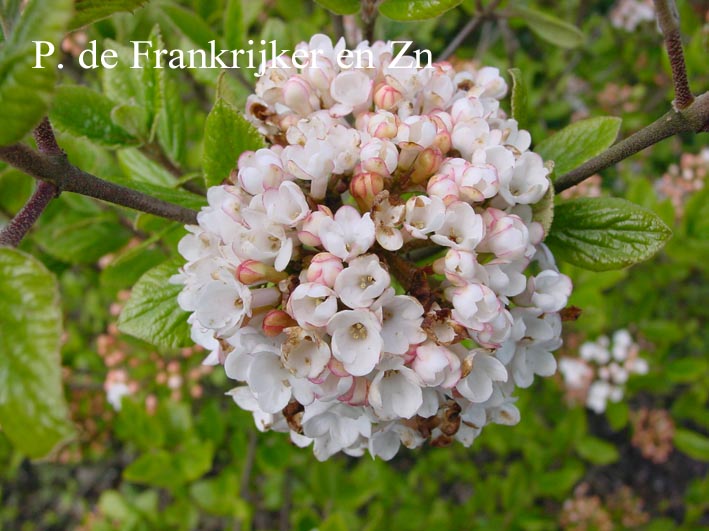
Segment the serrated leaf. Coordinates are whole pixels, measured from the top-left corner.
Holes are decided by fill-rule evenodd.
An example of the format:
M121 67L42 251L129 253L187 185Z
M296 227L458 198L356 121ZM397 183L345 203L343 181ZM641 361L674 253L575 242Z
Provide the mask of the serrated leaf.
M62 86L57 91L57 95L50 113L50 118L54 126L75 136L85 137L92 141L104 146L125 146L138 143L137 139L124 129L113 122L111 114L116 104L104 95L84 86Z
M528 99L527 88L519 68L511 68L508 71L512 79L512 84L511 107L512 116L518 123L521 128L525 128L527 123L528 103Z
M245 151L254 151L265 147L265 142L259 132L239 113L232 106L222 99L219 99L206 119L202 163L207 187L219 185L224 179L228 178L231 171L235 168L239 155Z
M170 172L161 165L150 159L138 149L134 148L118 150L118 158L119 164L126 178L134 182L140 182L160 186L166 188L170 188L176 185L176 179Z
M576 450L581 457L594 464L599 465L606 465L615 462L619 459L619 454L617 449L611 444L601 439L589 435L580 439L576 444Z
M152 269L143 275L133 288L130 298L120 315L118 326L121 331L164 349L173 349L188 346L192 343L190 337L190 330L187 320L188 314L180 308L177 302L177 297L183 286L169 283L169 279L178 272L181 262L177 260L171 260Z
M519 18L536 34L541 38L554 45L565 48L574 48L583 44L585 40L583 33L576 27L562 20L548 14L519 5L513 5L508 10L508 16Z
M52 274L36 259L22 252L8 248L0 248L0 360L0 424L4 433L20 452L30 457L40 457L46 454L60 441L66 438L72 431L62 387L60 357L62 316L57 283Z
M70 29L76 29L111 16L115 13L120 12L132 11L146 4L148 0L75 0L75 15L70 24Z
M622 268L648 259L661 249L672 233L662 220L652 212L620 198L579 198L556 205L552 227L546 242L558 258L583 268L598 271Z
M358 13L360 9L360 4L359 0L316 0L316 3L338 15L346 15Z
M0 127L0 146L11 144L18 141L37 124L46 113L53 94L57 77L57 66L60 56L59 45L72 13L72 0L55 0L49 10L43 0L30 0L9 39L0 50L0 102L2 102L2 127ZM55 46L55 53L43 59L43 68L34 68L36 61L36 48L34 41L49 41Z
M615 142L621 123L621 119L614 117L596 117L573 123L555 134L541 141L534 149L543 159L554 161L554 174L558 176L564 174L603 152Z
M687 429L679 428L675 430L674 439L674 444L676 448L694 459L709 462L709 437Z
M413 21L434 18L454 8L463 2L461 0L385 0L379 5L379 10L381 14L394 20L405 21Z

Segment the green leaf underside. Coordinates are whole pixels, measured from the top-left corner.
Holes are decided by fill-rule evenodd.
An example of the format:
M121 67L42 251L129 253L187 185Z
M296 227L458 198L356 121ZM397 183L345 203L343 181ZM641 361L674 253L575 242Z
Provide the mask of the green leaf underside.
M394 20L405 21L413 21L429 19L440 15L454 8L463 2L460 0L385 0L379 5L379 10L381 14Z
M55 0L49 10L43 0L32 0L27 6L12 35L0 51L0 100L2 104L0 134L0 145L8 145L18 141L35 126L45 114L53 93L57 76L57 66L61 53L56 53L49 57L45 57L42 64L45 68L34 68L36 63L35 40L51 42L55 47L55 53L59 48L59 44L71 16L72 0Z
M585 40L583 33L576 27L562 20L543 12L518 5L514 5L507 10L510 17L520 17L530 29L541 38L554 45L565 48L574 48L583 44Z
M122 12L133 11L147 3L148 0L74 0L75 11L75 15L70 24L70 29L76 29L111 16L115 13Z
M534 151L544 159L554 161L554 174L560 176L576 168L585 162L605 151L616 141L622 120L615 117L596 117L573 123L555 134L545 139L534 147Z
M227 178L235 167L240 154L246 151L255 151L265 147L265 142L259 132L239 113L232 106L222 99L218 99L206 120L202 163L207 187L218 185Z
M671 236L671 231L659 217L651 211L619 198L582 198L559 204L555 208L552 228L546 242L558 258L587 269L598 271L622 268L647 259L654 255Z
M70 435L71 428L61 382L60 349L62 319L58 288L54 278L44 265L32 257L14 249L0 248L0 355L0 423L3 431L19 451L30 457L40 457L47 454L56 444Z
M176 274L182 262L173 259L158 266L145 273L134 286L130 297L120 316L118 325L121 331L145 341L163 349L174 349L191 345L190 330L187 320L188 314L181 309L177 302L177 297L182 289L182 285L176 285L169 282L170 277Z
M348 15L357 13L360 9L360 4L359 0L315 0L316 3L338 15Z

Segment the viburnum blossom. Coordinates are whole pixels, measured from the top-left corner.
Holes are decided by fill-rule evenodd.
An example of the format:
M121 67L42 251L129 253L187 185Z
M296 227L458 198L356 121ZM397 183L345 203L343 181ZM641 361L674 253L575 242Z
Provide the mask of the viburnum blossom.
M412 59L393 68L391 43L362 43L357 50L372 56L371 68L342 69L335 59L345 45L319 34L298 46L312 61L298 69L288 57L268 67L247 102L246 114L271 147L241 154L237 170L224 185L209 189L209 202L178 247L187 262L175 280L185 285L178 301L190 314L193 339L211 352L207 360L224 364L227 376L240 383L230 394L239 406L253 413L258 429L288 432L297 446L312 445L319 460L340 452L391 459L402 446L472 444L486 423L515 424L521 418L513 396L514 388L530 386L535 375L550 376L557 368L552 352L561 345L561 316L572 288L569 278L560 273L543 241L546 230L537 216L549 206L549 166L530 149L531 137L499 107L508 87L496 68L456 70L447 62L420 69Z

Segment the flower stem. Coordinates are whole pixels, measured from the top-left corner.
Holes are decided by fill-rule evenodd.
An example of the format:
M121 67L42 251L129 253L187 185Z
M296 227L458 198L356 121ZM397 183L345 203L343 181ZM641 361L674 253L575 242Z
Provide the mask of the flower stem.
M679 17L676 5L674 0L654 0L658 23L662 32L670 61L675 94L674 106L679 110L685 109L694 102L694 97L690 89L688 81L679 24Z

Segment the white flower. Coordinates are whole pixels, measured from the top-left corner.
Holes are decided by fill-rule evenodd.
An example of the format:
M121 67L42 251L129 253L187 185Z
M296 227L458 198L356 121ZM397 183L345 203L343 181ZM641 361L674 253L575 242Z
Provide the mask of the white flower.
M374 204L372 208L372 218L375 225L375 236L378 243L385 249L391 251L395 251L401 248L403 244L403 237L401 231L397 228L402 223L405 207L403 204L397 205L390 204L388 191L383 191L375 197Z
M458 322L464 326L473 330L482 330L484 324L494 319L502 308L501 303L493 291L483 284L475 283L470 283L460 287L449 288L446 292L447 297L452 303L454 308L451 316Z
M401 295L395 295L394 289L388 288L372 307L372 311L381 311L382 321L382 335L384 343L384 351L394 354L405 354L411 346L420 343L426 339L426 335L421 327L424 310L420 302L411 296Z
M369 402L378 418L382 420L391 420L397 418L412 418L423 403L421 386L415 372L403 365L403 361L399 358L391 358L380 362L379 371L372 381L369 391Z
M507 371L504 366L500 361L481 350L473 350L465 359L463 363L463 372L468 374L459 380L456 386L457 391L464 397L474 403L484 402L489 399L493 391L493 382L506 382L508 377Z
M292 327L285 330L288 339L282 344L281 353L284 367L297 377L310 379L315 378L323 372L330 359L330 350L326 342L317 336L298 327Z
M480 244L478 251L493 253L502 263L517 260L524 256L530 241L528 228L517 215L509 215L497 209L489 208L483 214L485 225L485 238Z
M200 290L194 310L194 316L202 326L215 330L228 330L240 325L246 317L251 315L251 308L252 294L248 288L234 279L214 280Z
M454 202L447 207L443 223L430 238L436 243L442 246L451 247L455 249L471 251L479 244L483 237L485 228L483 223L483 219L480 215L476 214L474 210L469 204L462 202Z
M291 294L288 301L288 311L293 318L304 328L313 328L325 327L328 322L337 311L337 300L335 292L325 285L314 282L307 282L299 285Z
M443 225L445 218L446 208L442 200L435 196L430 197L424 196L416 196L407 200L405 208L405 217L404 226L414 238L422 239L426 239L427 235L439 229Z
M291 181L285 181L277 188L271 188L263 193L263 201L266 212L269 218L273 221L290 227L294 227L310 213L304 194L298 185Z
M445 347L437 345L431 341L427 341L416 348L414 359L411 366L423 383L430 387L441 387L445 389L450 389L458 383L461 375L461 365L460 360L455 354Z
M346 310L339 312L331 318L327 325L327 331L332 337L331 346L333 356L343 364L345 371L354 376L361 376L371 372L379 360L382 351L383 343L381 335L381 324L375 315L367 310L359 309L357 310Z
M251 151L246 151L239 157L238 166L239 167L238 176L239 183L244 191L252 195L263 193L266 189L278 187L285 177L282 165L280 154L276 151L269 149L260 149L255 152Z
M352 309L361 308L368 308L376 298L380 296L390 284L390 277L386 270L380 265L380 261L376 255L370 254L368 255L360 256L350 261L349 266L342 271L335 280L334 289L341 301Z
M320 222L319 236L323 246L327 251L343 260L348 261L366 252L373 245L375 238L375 227L368 212L361 216L354 207L346 205L339 208L335 214L333 219L325 218Z

